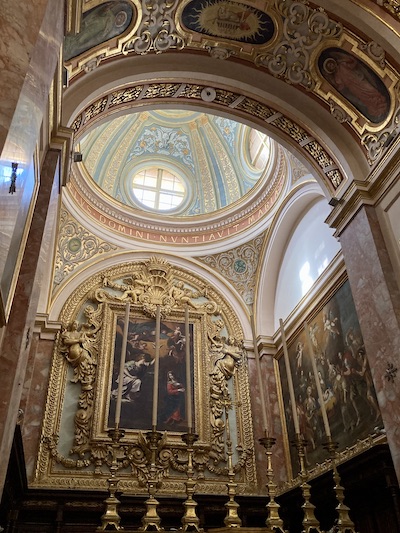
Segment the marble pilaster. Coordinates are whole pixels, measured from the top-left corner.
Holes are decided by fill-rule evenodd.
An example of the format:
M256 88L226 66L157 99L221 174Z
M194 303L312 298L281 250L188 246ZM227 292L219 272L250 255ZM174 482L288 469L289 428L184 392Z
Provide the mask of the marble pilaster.
M390 449L398 479L400 482L400 292L395 273L387 251L375 209L369 206L363 206L339 236L349 280L371 370ZM392 381L388 379L387 369L390 363L399 371Z
M25 461L28 481L32 478L38 451L41 432L41 427L44 416L51 362L54 346L54 341L47 339L40 339L38 334L35 333L32 340L26 373L24 381L23 394L20 407L23 413L21 426L24 446Z
M4 483L7 470L8 460L12 443L26 372L29 350L38 301L38 292L34 288L37 268L54 180L58 178L59 156L59 151L49 150L42 165L40 185L36 204L28 237L27 244L23 257L8 322L3 335L0 356L0 458L0 497Z
M42 124L48 122L49 109L48 105L50 88L55 76L63 37L63 2L59 0L39 0L32 2L0 0L0 28L1 32L0 49L0 69L1 73L0 100L0 220L2 231L0 242L0 278L3 286L7 288L2 294L7 315L12 296L10 276L14 274L17 265L10 262L9 248L15 256L23 245L21 226L29 211L29 202L34 196L35 171L33 162L35 149L39 139ZM9 194L12 162L18 164L15 194Z

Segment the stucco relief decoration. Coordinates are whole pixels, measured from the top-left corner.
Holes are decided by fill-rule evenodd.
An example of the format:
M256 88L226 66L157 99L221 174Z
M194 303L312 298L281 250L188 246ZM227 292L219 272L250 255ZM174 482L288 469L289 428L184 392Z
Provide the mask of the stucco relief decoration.
M117 246L99 239L93 235L79 224L68 212L65 208L62 208L60 216L60 225L55 263L54 282L54 290L81 264L90 259L98 255L107 253L117 249Z
M371 165L377 161L383 154L386 149L394 140L397 136L400 130L400 108L397 108L389 125L379 132L375 133L369 132L364 134L361 141L366 148L369 162Z
M241 295L246 304L252 304L254 300L254 289L256 282L255 278L257 271L259 258L264 240L264 236L260 236L237 248L218 254L208 256L200 257L203 262L222 274L227 279L231 282Z
M183 48L184 42L182 38L176 30L175 23L173 17L174 13L180 0L142 0L142 18L136 36L124 44L123 49L124 54L131 52L144 55L151 51L158 53L162 53L172 48Z
M392 15L395 17L400 20L400 1L398 0L376 0L376 3L380 6L381 6L386 10Z
M127 161L129 162L137 156L145 154L160 154L174 157L190 168L194 173L195 169L189 137L180 128L171 128L159 126L145 128L128 157Z
M105 488L111 462L116 459L108 432L116 423L117 389L122 378L122 394L119 427L126 432L119 445L117 460L122 491L143 491L149 475L148 449L145 432L153 426L153 387L158 386L157 427L164 434L157 453L157 478L162 484L161 492L183 491L186 477L187 451L180 436L188 430L187 401L193 405L195 431L200 435L194 449L194 465L204 489L211 493L225 493L228 471L226 448L227 428L226 418L228 409L233 421L230 437L234 443L234 469L237 474L238 492L249 493L255 490L255 464L247 362L237 318L218 293L197 277L176 269L161 257L153 257L146 261L119 265L95 275L76 290L66 303L61 314L62 329L55 343L49 390L36 474L34 485L41 487L58 487ZM192 399L185 396L188 363L193 392ZM127 345L121 373L122 341L126 321ZM158 339L154 329L160 309L160 333ZM190 346L190 363L187 358L186 341ZM154 364L156 356L159 362L157 373Z
M284 78L289 83L302 85L308 90L313 90L315 86L315 81L310 71L310 60L312 52L321 44L323 39L327 37L334 39L339 38L342 32L342 25L330 19L322 9L313 9L305 3L297 1L276 0L275 5L277 10L284 19L282 38L271 52L259 54L255 60L256 64L267 68L275 76Z

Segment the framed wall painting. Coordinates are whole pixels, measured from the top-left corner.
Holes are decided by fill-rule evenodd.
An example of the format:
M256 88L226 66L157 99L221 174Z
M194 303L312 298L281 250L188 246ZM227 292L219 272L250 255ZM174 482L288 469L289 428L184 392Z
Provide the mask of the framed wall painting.
M323 393L323 399L333 440L338 443L340 451L375 433L383 426L361 331L348 281L346 281L308 324L312 348L315 355L318 379ZM328 455L323 446L327 441L311 360L310 345L304 329L287 344L296 401L296 409L301 433L306 441L306 466L310 469L327 459ZM279 365L284 409L292 469L294 474L298 474L299 470L297 452L290 443L294 440L293 410L290 401L287 375L283 357L279 357Z

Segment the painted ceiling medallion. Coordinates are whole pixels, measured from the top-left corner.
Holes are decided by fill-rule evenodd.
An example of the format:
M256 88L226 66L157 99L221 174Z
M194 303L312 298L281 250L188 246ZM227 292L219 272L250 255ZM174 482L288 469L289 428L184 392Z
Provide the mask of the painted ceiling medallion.
M261 45L265 44L272 39L275 29L274 23L269 15L262 11L253 7L236 2L223 0L192 0L185 7L182 13L182 23L189 30L211 36L245 43L255 45Z
M67 61L87 51L96 46L122 34L127 28L132 20L134 13L133 5L129 2L125 0L117 0L119 1L107 2L90 10L83 15L81 31L75 35L69 35L65 38L64 45L64 59Z

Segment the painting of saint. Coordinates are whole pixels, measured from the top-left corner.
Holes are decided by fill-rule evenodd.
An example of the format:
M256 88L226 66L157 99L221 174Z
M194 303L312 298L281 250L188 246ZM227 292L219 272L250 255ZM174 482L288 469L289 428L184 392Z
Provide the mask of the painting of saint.
M288 346L289 356L296 401L296 408L300 430L307 442L306 453L306 463L308 468L312 468L317 462L321 462L328 457L322 445L327 441L317 389L316 381L312 367L311 357L316 358L317 378L321 387L323 400L333 440L339 443L339 450L352 445L382 428L382 421L362 336L351 294L349 283L345 282L315 318L308 325L311 344L304 331ZM282 357L279 363L289 440L294 440L294 428L292 410L290 403L285 365ZM292 469L294 473L298 473L298 462L296 450L291 446ZM312 355L310 350L312 344Z
M128 330L128 337L125 363L122 376L122 395L120 427L126 429L146 430L151 429L153 392L154 388L155 336L155 321L143 318L130 319ZM184 323L169 321L162 321L160 329L160 339L159 352L160 356L158 388L157 430L187 431L186 408L186 336ZM114 356L110 395L110 402L108 418L108 426L112 428L114 424L116 403L120 379L120 362L124 324L123 317L117 317L116 336L114 344ZM191 351L191 358L193 361L193 326L190 324Z
M336 48L328 48L321 53L318 62L319 69L323 77L345 98L361 113L372 123L379 123L387 118L390 108L390 96L386 87L383 82L371 68L355 56L346 51Z
M186 28L195 32L207 35L255 45L261 45L267 43L274 35L275 27L271 17L266 13L256 8L233 1L223 0L192 0L185 7L182 13L182 23Z
M129 25L133 16L133 5L125 0L118 0L114 2L106 2L86 12L82 17L81 30L77 35L66 35L64 42L64 56L65 60L69 60L98 45L112 38L122 34Z

